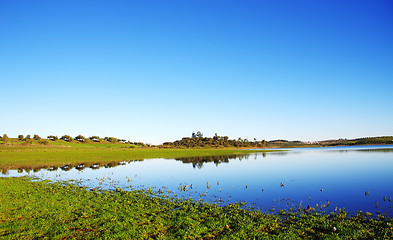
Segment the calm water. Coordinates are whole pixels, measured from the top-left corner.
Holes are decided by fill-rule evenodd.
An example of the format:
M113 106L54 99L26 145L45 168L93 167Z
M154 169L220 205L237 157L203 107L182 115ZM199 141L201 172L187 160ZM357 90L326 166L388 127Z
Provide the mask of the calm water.
M265 211L302 205L303 207L319 205L329 205L326 211L332 211L336 208L343 208L352 213L360 210L375 213L380 212L392 216L393 186L393 145L386 146L369 146L293 149L287 152L263 153L237 156L210 158L152 159L141 161L134 161L115 166L81 166L74 168L42 169L35 172L31 171L11 170L2 176L21 176L25 175L36 176L42 179L61 180L68 180L72 179L91 188L97 187L107 189L118 187L125 189L148 189L169 191L179 197L187 197L225 204L229 202L243 202Z

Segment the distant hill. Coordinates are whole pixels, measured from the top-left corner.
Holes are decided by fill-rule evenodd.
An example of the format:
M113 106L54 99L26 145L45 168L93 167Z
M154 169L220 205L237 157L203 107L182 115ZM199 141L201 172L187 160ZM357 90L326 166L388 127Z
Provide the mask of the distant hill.
M368 145L389 144L393 144L393 136L383 136L379 137L370 137L351 139L335 139L319 141L310 142L292 141L279 140L267 141L267 147L273 147L271 148L277 147L281 148L298 147L315 147L320 146L324 147L333 146L343 146L364 145Z
M380 137L369 137L353 139L343 139L333 140L319 141L319 144L326 145L333 145L331 146L340 145L359 145L378 144L393 144L393 136L382 136Z
M217 148L224 147L247 148L285 148L308 147L316 147L341 146L364 145L391 144L393 144L393 136L371 137L352 139L338 139L328 140L309 142L297 141L299 140L293 141L283 140L283 139L267 141L263 140L259 141L253 140L255 141L251 141L247 139L230 139L226 136L219 136L215 135L214 137L205 137L201 134L197 135L192 135L192 137L185 137L180 140L177 140L173 142L166 142L158 147L165 148Z

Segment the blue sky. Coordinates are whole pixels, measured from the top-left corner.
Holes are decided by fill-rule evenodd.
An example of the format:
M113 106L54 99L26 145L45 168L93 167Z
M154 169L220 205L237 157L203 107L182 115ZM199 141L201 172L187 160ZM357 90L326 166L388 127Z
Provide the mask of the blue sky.
M157 144L190 136L193 131L202 131L205 136L226 135L230 138L308 140L316 140L386 135L393 135L393 5L391 1L230 1L191 0L185 1L99 1L5 0L0 2L0 89L1 103L0 134L7 133L11 138L21 134L57 135L112 136L129 140Z

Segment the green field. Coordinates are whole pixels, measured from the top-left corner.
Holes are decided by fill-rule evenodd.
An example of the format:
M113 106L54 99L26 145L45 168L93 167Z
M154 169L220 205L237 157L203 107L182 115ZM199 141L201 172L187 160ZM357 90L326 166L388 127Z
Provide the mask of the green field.
M27 178L0 178L0 239L7 239L183 239L389 239L393 237L393 220L381 218L377 219L369 218L362 214L350 217L344 212L339 212L323 215L312 210L306 212L302 210L293 213L267 214L255 210L241 209L240 204L221 206L189 200L171 199L163 195L149 191L89 191L82 187L66 183L51 183L47 181L32 181Z

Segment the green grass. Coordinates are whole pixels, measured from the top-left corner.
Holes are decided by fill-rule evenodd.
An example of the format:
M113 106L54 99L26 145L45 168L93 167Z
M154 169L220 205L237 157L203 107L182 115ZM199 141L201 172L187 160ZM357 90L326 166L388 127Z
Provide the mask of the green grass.
M112 143L105 141L99 142L95 142L91 141L83 143L75 140L71 142L66 141L62 140L52 141L48 139L41 139L47 142L47 144L40 144L40 140L37 140L31 139L27 142L23 140L19 140L16 138L9 138L6 145L11 146L37 146L35 147L44 146L48 146L46 147L53 146L69 147L88 148L118 148L141 147L134 145L130 144L118 143ZM0 144L4 144L4 141L0 141Z
M149 148L142 148L127 144L95 143L76 143L78 142L69 143L62 141L51 142L49 145L41 145L33 143L32 145L21 145L18 141L12 142L8 145L0 144L0 168L6 169L52 167L50 166L59 167L66 165L91 164L99 163L102 164L116 162L154 158L179 158L190 157L230 155L244 154L246 152L258 152L256 151L247 151L236 149L171 149Z
M389 239L393 237L393 223L391 219L380 219L367 218L361 214L351 217L344 212L323 215L312 211L308 213L301 211L297 213L280 215L266 214L255 210L241 209L238 204L221 207L216 205L189 200L171 199L150 191L105 191L101 192L93 191L67 183L34 182L27 178L0 178L0 239L7 239Z

